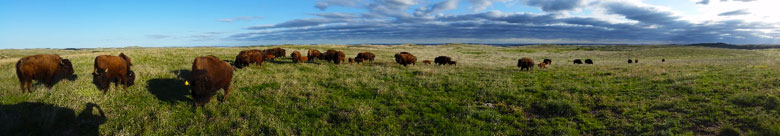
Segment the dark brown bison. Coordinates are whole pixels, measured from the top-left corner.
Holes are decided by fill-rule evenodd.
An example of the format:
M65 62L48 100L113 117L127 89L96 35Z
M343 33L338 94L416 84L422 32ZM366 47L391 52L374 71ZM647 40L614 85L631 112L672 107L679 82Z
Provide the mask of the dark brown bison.
M544 63L547 65L551 65L551 59L544 59L543 62Z
M402 53L395 54L395 59L397 63L402 65L404 66L408 66L406 65L410 64L414 65L416 62L416 57L410 53L406 52L400 52Z
M578 59L576 59L572 61L574 62L572 63L577 64L583 64L582 60Z
M451 64L451 62L453 62L451 57L445 56L439 56L434 59L434 63L435 63L439 65Z
M348 62L351 64L355 62L354 58L348 58Z
M263 51L264 54L270 54L276 56L273 58L278 57L285 57L286 51L283 49L277 47L277 48L268 49L264 50Z
M230 89L230 85L233 77L233 70L229 64L212 55L207 56L203 56L195 58L192 65L192 70L189 77L185 83L185 85L189 85L191 90L191 94L193 99L196 106L202 106L208 103L213 96L215 95L217 90L223 89L225 93L223 97L220 101L224 101L228 98Z
M455 61L451 61L447 63L450 65L456 66L457 64L457 62Z
M423 60L423 63L426 64L431 64L431 61L429 60Z
M541 62L543 63L540 63L538 64L539 68L546 68L547 63Z
M362 58L360 59L365 60L373 63L373 62L375 58L375 54L374 54L370 52L361 52L363 53L358 53L356 57L355 58L355 59Z
M324 60L323 59L321 56L321 52L319 50L313 49L309 49L308 53L307 54L307 55L309 59L309 61L314 61L316 59Z
M303 62L307 61L305 60L304 59L305 56L302 56L300 52L296 51L293 51L290 55L293 60L294 63Z
M639 63L637 58L636 60L635 58L634 63Z
M338 51L333 49L328 49L323 56L325 59L325 60L333 62L335 64L340 64L340 63L345 61L345 55L342 51Z
M590 59L586 59L585 62L587 64L593 64L593 61Z
M262 66L262 64L265 59L265 55L259 50L254 49L252 50L245 50L240 52L236 57L234 64L237 68L242 68L249 65L249 64L254 63L258 66Z
M534 64L534 62L531 58L523 57L525 58L518 59L518 61L517 66L521 68L521 70L525 70L524 69L529 71L533 68Z
M665 59L662 59L662 62L665 62Z
M23 92L30 92L32 80L36 80L43 83L46 87L50 89L56 82L63 78L68 78L71 80L75 80L74 71L71 62L67 59L62 59L59 55L49 54L40 54L36 55L24 57L17 61L15 67L17 76L20 82L20 86Z
M103 55L97 56L94 61L94 65L92 74L93 76L93 80L98 88L98 89L103 91L104 93L108 91L111 82L115 82L115 89L121 84L123 85L123 89L126 91L128 87L134 85L135 75L131 68L132 64L131 59L124 54L120 52L119 56Z
M630 64L633 63L632 59L628 59L628 61L626 61Z
M360 64L364 62L364 58L355 58L354 61L358 64Z

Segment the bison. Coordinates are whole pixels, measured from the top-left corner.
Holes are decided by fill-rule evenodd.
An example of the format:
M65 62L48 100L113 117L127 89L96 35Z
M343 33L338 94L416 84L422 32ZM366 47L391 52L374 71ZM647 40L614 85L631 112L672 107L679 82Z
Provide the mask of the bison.
M285 57L286 51L283 49L277 47L277 48L268 49L264 50L263 51L264 54L270 54L276 56L273 58L278 57Z
M309 59L309 61L314 61L314 59L318 59L323 60L323 58L321 56L321 52L319 50L313 49L309 49L308 53L307 54L307 55Z
M358 64L360 64L364 62L364 58L355 58L354 61Z
M259 50L254 49L252 50L245 50L240 52L236 57L234 64L237 68L242 68L249 65L249 64L254 63L258 66L262 66L262 64L266 57L263 53L263 52Z
M264 57L263 61L273 61L274 60L276 56L272 54L265 54Z
M93 76L93 80L100 91L101 89L105 94L110 87L110 83L114 81L116 89L121 84L123 85L123 89L126 91L128 87L134 85L135 75L131 68L132 64L130 58L123 53L120 53L119 56L105 55L101 55L96 57L94 61L94 65L92 74Z
M423 60L423 63L426 64L431 64L431 61L429 60Z
M453 62L451 57L445 56L439 56L434 59L434 63L439 64L437 65L441 65L452 64L449 62Z
M665 59L662 59L662 62L665 62Z
M31 92L30 90L33 79L43 83L46 87L50 89L60 79L67 77L71 80L75 80L74 70L71 63L68 59L62 59L59 55L51 54L38 54L40 55L27 56L22 58L18 60L15 66L17 76L20 82L20 86L23 92Z
M354 58L356 59L361 58L362 60L366 60L372 63L373 63L373 62L375 58L375 54L374 54L370 52L361 52L363 53L358 53L356 57Z
M293 51L290 55L293 60L294 63L303 62L307 61L303 59L306 57L304 55L303 57L299 51Z
M455 61L451 61L447 63L450 65L456 66L457 64L457 62Z
M638 63L638 59L636 59L635 58L634 63Z
M354 58L348 58L348 62L351 64L355 62Z
M532 69L534 65L534 61L530 58L524 57L525 58L518 59L518 61L517 66L521 68L521 70L525 70L524 69L529 71L532 70Z
M628 59L628 61L626 61L630 64L633 63L632 59Z
M577 64L583 64L582 60L580 59L576 59L572 61L574 62L572 63Z
M404 66L408 66L406 65L410 64L414 65L416 62L416 57L410 53L406 52L400 52L402 53L395 54L395 59L397 63L402 65Z
M585 62L587 64L593 64L593 61L590 59L586 59Z
M546 68L547 63L541 62L543 63L540 63L538 64L539 68Z
M190 86L192 98L194 99L194 103L197 107L198 105L203 106L209 102L211 98L215 95L217 90L223 89L225 93L223 97L220 101L225 101L229 95L230 87L231 82L233 77L233 70L229 64L212 55L207 56L201 56L194 59L192 66L192 70L185 84Z
M345 61L345 54L341 51L336 50L332 49L330 49L326 51L323 57L325 58L325 60L333 62L335 64L340 64L340 63Z
M551 65L551 59L544 59L543 62L544 63L547 65Z

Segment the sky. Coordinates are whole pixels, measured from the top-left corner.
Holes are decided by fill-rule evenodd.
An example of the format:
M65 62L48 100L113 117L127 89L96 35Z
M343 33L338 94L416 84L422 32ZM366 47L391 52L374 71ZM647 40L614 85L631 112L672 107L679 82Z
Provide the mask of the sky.
M780 44L780 15L776 6L780 4L779 0L256 0L252 1L226 0L144 0L122 1L87 0L4 0L0 2L0 48L94 48L140 46L147 47L216 46L234 46L290 44L445 43L485 43L508 44L558 43L605 44L681 44L715 42L738 44Z

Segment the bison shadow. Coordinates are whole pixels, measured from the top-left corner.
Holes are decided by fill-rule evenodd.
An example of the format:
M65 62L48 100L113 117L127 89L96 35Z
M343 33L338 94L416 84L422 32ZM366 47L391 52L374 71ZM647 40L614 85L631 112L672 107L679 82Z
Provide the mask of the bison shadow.
M294 62L290 61L284 61L273 59L275 60L270 60L271 63L278 64L294 64ZM280 59L279 57L278 59ZM287 60L286 58L285 60Z
M189 95L189 91L185 84L185 79L189 74L191 70L176 70L171 72L177 75L177 78L162 78L152 79L147 81L147 89L151 93L155 95L157 99L163 101L171 103L171 102L184 101L190 101L190 99L186 96Z
M96 104L92 103L88 103L82 111L77 116L74 110L69 108L56 106L51 104L24 102L11 105L0 105L0 123L0 131L7 135L100 135L99 130L99 125L105 123L107 119L102 109ZM92 114L96 108L99 115Z
M53 81L52 79L52 86L50 87L56 86L59 82L63 80L74 81L78 79L78 75L74 74L73 74L71 75L70 75L62 77L55 77ZM37 80L34 80L33 86L38 86L42 85L46 86L42 80L41 81Z

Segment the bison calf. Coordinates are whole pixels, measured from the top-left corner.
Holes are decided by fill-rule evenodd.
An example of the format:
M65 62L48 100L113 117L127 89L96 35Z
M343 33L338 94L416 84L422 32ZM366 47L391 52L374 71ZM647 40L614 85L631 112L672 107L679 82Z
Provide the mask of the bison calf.
M551 65L551 59L544 59L543 62L544 63L547 65Z
M20 82L20 86L23 92L32 92L30 91L32 80L36 80L43 83L46 87L50 89L58 80L64 77L71 77L72 81L74 76L73 74L74 72L71 62L67 59L62 59L60 56L52 54L39 54L41 55L36 55L24 57L17 61L15 67L17 76Z
M429 60L423 60L423 63L426 64L431 64L431 61Z
M123 89L126 91L128 87L134 85L135 75L131 68L132 64L130 58L124 54L120 52L119 56L103 55L97 56L94 61L94 65L92 75L93 75L93 79L98 89L106 93L110 87L110 83L114 81L116 89L121 84L123 85Z
M531 58L523 57L525 58L518 59L518 61L517 66L521 68L521 70L525 70L524 69L529 71L533 68L534 64L534 62Z
M538 64L539 68L546 68L546 64L548 64L543 62Z
M217 90L223 89L225 93L221 101L224 101L228 98L230 85L233 77L233 68L226 62L222 61L218 58L214 56L211 55L207 56L203 56L195 58L192 65L192 70L189 77L185 83L189 85L191 90L191 94L193 99L196 106L200 105L202 106L208 103L213 96L215 95Z

